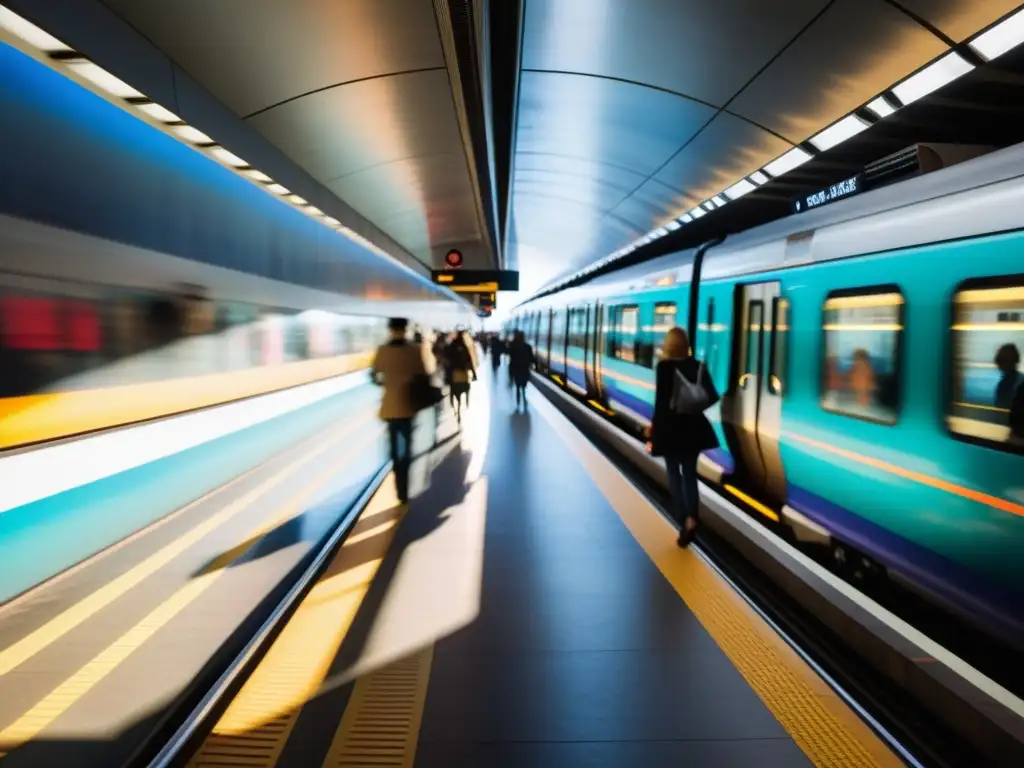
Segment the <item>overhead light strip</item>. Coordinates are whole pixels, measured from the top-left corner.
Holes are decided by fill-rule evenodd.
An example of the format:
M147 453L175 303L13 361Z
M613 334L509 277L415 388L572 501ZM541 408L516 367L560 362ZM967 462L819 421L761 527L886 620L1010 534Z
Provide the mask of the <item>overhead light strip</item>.
M881 120L895 113L900 107L886 95L892 93L902 105L910 104L936 91L971 71L974 66L955 51L947 51L917 72L897 83L865 104L864 108ZM770 181L788 173L811 159L812 155L801 147L794 147L766 165L690 211L678 216L671 224L659 228L635 242L642 244L688 224L729 201L738 199ZM995 24L966 41L970 48L986 60L991 61L1024 43L1024 9L1017 9ZM870 124L854 112L809 138L808 143L820 152L825 152L869 128ZM614 260L617 254L613 254L605 260Z
M45 56L55 68L64 68L81 81L85 81L110 96L121 100L128 111L142 114L167 132L271 193L285 199L298 210L323 223L345 237L379 254L388 255L384 250L370 242L291 191L260 170L251 166L247 161L218 144L206 133L188 124L172 111L153 101L133 86L96 64L54 36L0 4L0 28Z

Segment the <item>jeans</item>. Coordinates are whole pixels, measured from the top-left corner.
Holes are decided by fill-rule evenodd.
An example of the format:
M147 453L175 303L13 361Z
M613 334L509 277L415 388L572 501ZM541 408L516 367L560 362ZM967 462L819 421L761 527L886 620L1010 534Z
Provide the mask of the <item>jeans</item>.
M693 454L668 456L664 457L672 506L671 511L672 515L682 528L687 518L698 518L699 500L697 466L698 453Z
M390 443L390 451L396 483L396 488L399 501L404 502L408 500L409 477L412 460L412 418L387 420Z
M515 381L515 398L517 407L521 404L525 407L527 403L526 398L526 392L527 382L523 382Z

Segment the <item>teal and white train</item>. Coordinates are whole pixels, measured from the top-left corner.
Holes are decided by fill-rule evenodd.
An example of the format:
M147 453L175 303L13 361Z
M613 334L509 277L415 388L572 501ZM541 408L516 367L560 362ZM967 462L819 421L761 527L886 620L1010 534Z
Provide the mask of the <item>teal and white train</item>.
M887 576L1000 636L1019 643L1024 636L1024 439L1010 428L1024 417L1024 375L1015 369L1011 347L1024 353L1024 144L748 231L707 251L697 292L698 330L694 345L698 358L705 360L724 398L709 413L723 446L701 456L701 475L775 529L788 529L796 539L833 547L838 558L864 557ZM687 327L694 251L684 250L521 304L513 320L535 346L540 369L626 430L640 429L652 415L656 364L664 331L676 324Z

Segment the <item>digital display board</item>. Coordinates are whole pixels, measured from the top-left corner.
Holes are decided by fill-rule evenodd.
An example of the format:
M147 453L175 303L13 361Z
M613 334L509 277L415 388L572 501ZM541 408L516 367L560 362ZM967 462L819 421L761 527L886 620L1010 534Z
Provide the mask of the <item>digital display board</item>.
M863 191L864 174L857 175L831 185L827 188L795 199L792 204L794 213L799 213L819 207L857 194Z
M454 291L462 293L493 293L499 291L517 291L519 287L519 276L517 271L499 270L470 270L460 269L456 270L432 270L432 282L447 287Z

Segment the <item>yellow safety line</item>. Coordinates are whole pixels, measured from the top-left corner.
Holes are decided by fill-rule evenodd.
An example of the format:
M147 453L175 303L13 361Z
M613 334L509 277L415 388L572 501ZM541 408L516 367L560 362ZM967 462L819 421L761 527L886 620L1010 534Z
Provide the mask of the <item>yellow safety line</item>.
M678 550L674 528L644 500L628 480L549 404L539 400L540 411L567 444L638 543L763 702L815 766L826 768L886 768L904 765L850 709L705 561L693 552Z
M397 504L392 483L386 482L377 492L328 568L300 605L255 671L246 682L189 764L194 768L227 764L252 768L269 768L276 764L303 707L318 692L390 545L405 510Z
M236 562L249 550L245 548L235 548L220 556L206 572L190 581L76 672L0 733L0 757L34 738L111 673L159 630L204 593ZM304 513L304 505L331 480L336 479L340 470L369 443L381 434L378 429L355 444L325 472L321 474L285 504L281 513L248 534L245 540L255 540Z
M7 674L84 622L172 561L215 529L243 511L254 501L286 480L298 470L324 452L334 448L341 441L372 419L368 417L357 421L328 441L287 466L247 493L161 549L26 636L0 652L0 675Z
M434 647L432 643L418 652L359 679L356 683L322 768L362 768L366 766L378 766L382 768L413 768L425 704Z

